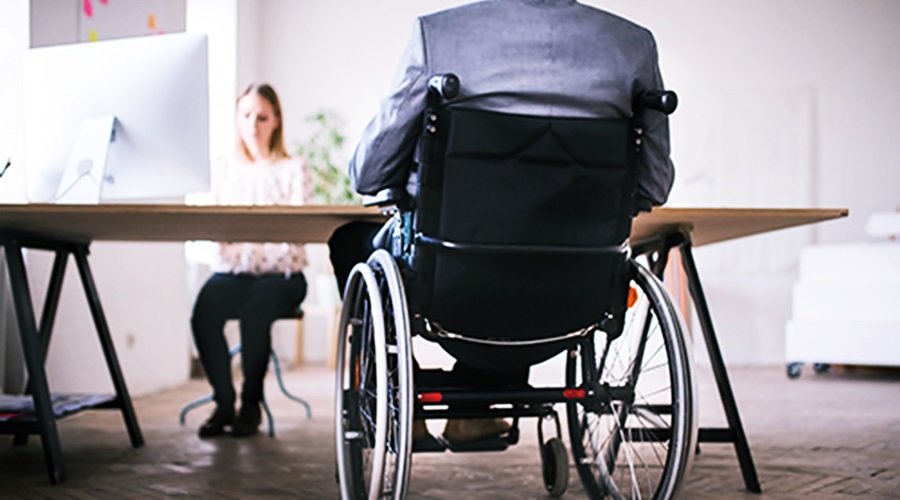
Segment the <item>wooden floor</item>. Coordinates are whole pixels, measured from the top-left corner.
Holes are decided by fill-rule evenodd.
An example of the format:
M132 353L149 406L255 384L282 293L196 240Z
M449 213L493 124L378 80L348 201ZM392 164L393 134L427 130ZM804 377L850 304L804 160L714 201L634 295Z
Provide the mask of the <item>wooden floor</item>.
M184 403L207 392L204 382L196 381L156 395L135 399L135 405L147 445L132 450L120 414L114 411L89 411L58 422L69 481L57 486L49 486L39 440L33 436L25 447L11 447L11 438L4 436L0 445L0 499L35 498L152 498L186 496L210 498L336 498L332 424L332 373L324 368L309 367L288 372L286 383L291 390L308 398L313 404L313 418L307 421L299 406L283 397L272 379L267 380L267 392L276 417L276 438L263 435L240 440L228 438L200 441L195 431L209 411L208 407L193 411L184 427L178 424L178 412ZM864 499L900 499L900 374L895 371L845 371L816 375L808 368L798 380L787 380L784 368L733 368L730 373L763 490L762 496L746 493L731 445L703 444L681 498ZM503 453L415 455L410 497L429 499L505 499L544 498L533 424L526 421L522 443ZM720 425L725 421L708 371L700 370L701 425ZM584 494L573 470L567 498L580 498Z

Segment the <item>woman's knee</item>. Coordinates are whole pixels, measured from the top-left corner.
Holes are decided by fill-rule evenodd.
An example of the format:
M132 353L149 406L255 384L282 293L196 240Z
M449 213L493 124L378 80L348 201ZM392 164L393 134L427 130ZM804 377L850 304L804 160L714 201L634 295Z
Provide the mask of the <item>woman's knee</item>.
M191 314L191 327L196 330L205 326L217 327L236 314L235 304L240 301L243 294L237 277L218 273L210 277L201 288L194 302Z

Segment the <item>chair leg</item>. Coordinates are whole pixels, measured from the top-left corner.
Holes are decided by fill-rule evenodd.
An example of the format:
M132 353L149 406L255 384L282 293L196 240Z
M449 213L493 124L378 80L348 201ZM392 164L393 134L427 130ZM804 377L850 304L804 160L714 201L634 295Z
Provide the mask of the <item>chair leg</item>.
M277 355L272 348L271 356L277 381L280 388L284 395L290 399L303 405L305 409L307 418L311 418L311 408L307 401L290 393L284 384ZM184 426L187 413L192 410L198 407L213 401L213 395L211 394L186 404L182 409L179 415L179 424ZM268 433L270 437L274 437L274 419L264 396L261 402L261 404L268 420ZM230 357L236 355L241 349L241 345L239 344L230 349Z
M179 418L179 422L182 427L185 423L185 419L188 412L198 407L208 403L213 400L213 396L211 393L210 395L200 398L189 403L183 407L180 413Z
M209 402L213 401L213 394L197 399L185 405L182 409L179 415L179 419L180 425L184 426L187 413L192 410ZM237 344L229 350L229 356L232 358L241 351L241 344Z
M268 424L268 433L269 437L274 437L274 420L268 405L264 396L261 401L261 404L265 413L266 413Z
M284 385L281 373L280 366L277 356L273 348L271 352L276 378L280 388L284 395L290 399L301 404L305 407L307 418L311 418L311 408L307 401L290 393Z

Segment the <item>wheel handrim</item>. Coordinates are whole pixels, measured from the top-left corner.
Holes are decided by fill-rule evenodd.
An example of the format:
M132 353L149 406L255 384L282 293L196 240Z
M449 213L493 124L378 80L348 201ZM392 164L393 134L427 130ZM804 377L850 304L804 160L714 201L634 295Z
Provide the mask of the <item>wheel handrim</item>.
M335 417L338 476L343 498L403 498L408 481L411 447L412 381L408 318L403 289L396 266L387 251L376 251L367 264L359 264L354 268L348 281L340 323Z
M635 280L641 283L641 301L629 310L626 327L621 337L609 343L599 334L594 346L603 365L599 383L620 389L632 387L633 399L608 400L593 411L585 412L580 404L572 403L567 406L573 451L579 475L591 495L618 498L669 498L675 494L688 467L690 455L685 449L695 436L692 406L692 377L690 364L686 362L687 351L677 318L668 317L672 307L664 293L654 289L654 279L642 268L635 266ZM567 384L579 384L582 377L581 357L570 357L567 369ZM662 331L661 322L674 331L674 335Z

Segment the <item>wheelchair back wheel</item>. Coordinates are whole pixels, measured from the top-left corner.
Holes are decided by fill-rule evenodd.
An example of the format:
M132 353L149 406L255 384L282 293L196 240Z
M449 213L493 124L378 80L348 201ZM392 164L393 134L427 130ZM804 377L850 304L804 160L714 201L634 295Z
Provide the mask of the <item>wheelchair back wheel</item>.
M694 378L688 345L683 335L681 323L667 294L658 279L638 263L632 263L632 286L637 292L637 301L627 311L622 335L609 342L600 331L591 340L570 352L566 371L567 387L592 387L598 396L579 402L567 402L567 418L573 456L578 474L586 490L592 498L642 498L669 499L676 495L691 465L697 437L693 390Z
M408 316L402 285L393 258L385 251L377 250L366 264L359 264L354 268L348 281L339 329L335 408L337 466L342 498L404 499L409 478L411 446L412 390Z

